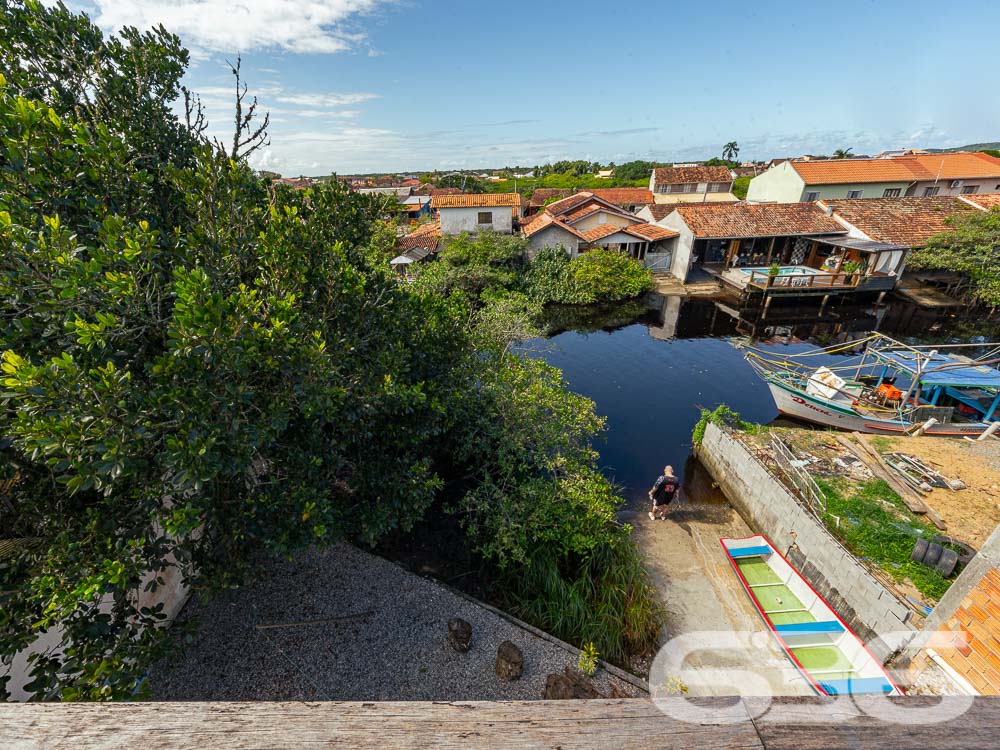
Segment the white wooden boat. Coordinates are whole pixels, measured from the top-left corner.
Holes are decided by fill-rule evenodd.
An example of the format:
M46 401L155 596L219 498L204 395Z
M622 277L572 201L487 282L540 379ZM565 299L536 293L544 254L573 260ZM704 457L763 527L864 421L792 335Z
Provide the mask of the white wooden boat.
M924 425L927 436L976 437L989 429L1000 417L1000 373L995 366L1000 360L1000 344L946 345L935 347L911 347L877 333L865 339L796 354L777 354L772 350L749 348L745 358L768 385L780 414L829 427L872 434L902 435ZM961 351L980 351L978 358L966 357Z
M883 666L866 648L859 638L786 559L776 551L765 536L757 535L744 538L724 538L720 541L735 571L752 602L785 653L818 694L831 696L870 693L893 695L905 694L891 678Z

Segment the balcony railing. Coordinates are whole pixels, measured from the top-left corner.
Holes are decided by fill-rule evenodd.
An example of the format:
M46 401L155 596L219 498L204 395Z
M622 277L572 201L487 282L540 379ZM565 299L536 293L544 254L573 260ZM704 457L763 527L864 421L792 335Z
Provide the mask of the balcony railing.
M767 271L759 271L750 271L746 285L765 290L783 290L812 289L843 289L856 287L862 279L862 275L858 273L849 274L845 273L788 273L772 275Z

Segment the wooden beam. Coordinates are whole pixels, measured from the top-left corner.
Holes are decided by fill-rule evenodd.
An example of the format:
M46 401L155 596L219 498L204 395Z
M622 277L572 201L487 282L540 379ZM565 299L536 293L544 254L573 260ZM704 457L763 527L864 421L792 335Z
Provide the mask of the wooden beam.
M694 699L670 698L669 715L646 699L436 703L428 702L203 703L35 704L0 704L0 747L5 749L142 750L246 748L344 748L375 747L379 750L449 748L585 749L610 748L767 750L905 750L916 748L994 748L1000 731L1000 697L978 698L925 696L890 698L863 695L836 699L807 697ZM746 720L730 724L733 708L746 714ZM712 722L712 706L718 706L720 721ZM934 711L949 713L935 722ZM690 721L671 718L688 714Z
M0 748L43 747L47 750L134 749L153 750L243 748L323 748L434 749L516 748L520 750L546 749L647 748L685 750L696 746L699 750L733 749L760 750L764 747L742 705L736 709L746 720L712 725L704 720L685 721L667 716L648 699L493 702L399 702L231 703L31 704L0 704ZM733 704L732 698L697 700L700 713L716 704L721 712Z

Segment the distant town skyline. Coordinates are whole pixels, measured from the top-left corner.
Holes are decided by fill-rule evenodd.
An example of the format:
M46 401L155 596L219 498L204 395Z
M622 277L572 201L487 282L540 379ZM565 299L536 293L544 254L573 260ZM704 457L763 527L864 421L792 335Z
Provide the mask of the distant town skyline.
M319 0L306 5L287 0L71 0L70 7L86 11L107 33L129 24L144 28L160 23L180 36L193 55L186 83L203 98L215 135L226 136L232 109L232 77L225 62L240 52L246 81L272 119L271 146L254 156L254 166L288 175L448 170L542 164L563 159L684 161L720 156L723 144L736 139L743 160L832 152L842 147L866 154L899 147L945 148L999 139L1000 103L992 96L995 40L1000 8L987 2L969 2L950 15L934 2L842 2L835 9L788 2L749 5L725 0L711 4L562 2L486 4L437 0Z

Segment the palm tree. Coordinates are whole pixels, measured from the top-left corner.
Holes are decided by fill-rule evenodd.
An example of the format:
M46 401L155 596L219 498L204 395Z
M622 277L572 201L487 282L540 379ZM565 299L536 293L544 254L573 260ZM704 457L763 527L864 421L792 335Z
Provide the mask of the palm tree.
M722 151L723 158L729 161L735 161L739 152L739 147L736 141L731 141L724 145Z
M846 149L836 149L833 154L833 159L846 159L851 156L852 148L848 148Z

